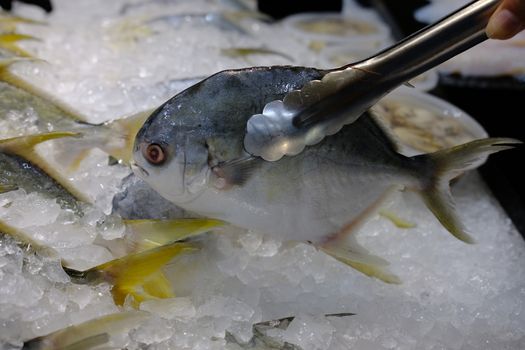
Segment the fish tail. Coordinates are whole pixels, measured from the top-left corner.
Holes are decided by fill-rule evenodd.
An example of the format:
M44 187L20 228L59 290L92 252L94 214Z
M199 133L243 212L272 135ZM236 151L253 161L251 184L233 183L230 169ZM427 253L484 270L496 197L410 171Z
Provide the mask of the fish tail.
M489 138L485 139L477 140L468 143L426 155L415 156L411 159L421 161L426 164L424 171L430 171L424 180L420 193L426 205L446 229L457 238L467 243L474 243L474 239L470 236L459 218L455 209L455 203L451 193L449 185L450 181L466 171L474 169L482 164L488 155L513 148L518 144L523 143L518 140L509 138Z
M99 148L113 157L126 164L130 164L132 157L135 137L138 132L146 120L152 113L154 109L149 109L121 118L120 118L104 124L104 126L108 128L107 136L98 146Z
M129 165L132 159L134 139L140 128L144 122L151 113L151 110L147 110L125 117L101 124L93 124L82 121L77 121L78 127L78 131L82 133L82 137L76 139L72 142L68 142L67 147L63 147L57 158L61 164L70 172L77 171L82 162L90 153L93 149L98 148L120 162Z

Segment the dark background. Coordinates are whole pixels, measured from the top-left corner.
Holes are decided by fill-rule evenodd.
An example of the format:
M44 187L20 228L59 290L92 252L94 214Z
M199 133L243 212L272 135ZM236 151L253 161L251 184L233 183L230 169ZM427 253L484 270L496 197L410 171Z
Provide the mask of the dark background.
M489 78L442 74L436 87L430 93L449 101L465 111L479 122L491 136L513 137L525 142L525 133L521 118L525 117L525 80L519 80L513 77L503 77ZM480 172L493 193L521 233L525 238L525 147L521 146L516 149L492 155L487 163L480 168ZM413 14L416 9L429 3L424 0L358 0L358 2L377 11L390 26L395 39L400 39L422 28L427 25L415 20ZM302 12L339 12L342 8L342 2L331 0L326 1L304 0L259 0L259 10L279 19L291 14Z

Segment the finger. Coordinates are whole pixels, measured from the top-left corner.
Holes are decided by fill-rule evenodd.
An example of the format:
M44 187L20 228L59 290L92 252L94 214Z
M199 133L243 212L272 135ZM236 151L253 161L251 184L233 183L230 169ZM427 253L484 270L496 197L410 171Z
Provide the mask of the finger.
M525 0L505 0L498 8L491 17L487 26L486 31L488 37L494 39L509 39L522 30L525 29Z

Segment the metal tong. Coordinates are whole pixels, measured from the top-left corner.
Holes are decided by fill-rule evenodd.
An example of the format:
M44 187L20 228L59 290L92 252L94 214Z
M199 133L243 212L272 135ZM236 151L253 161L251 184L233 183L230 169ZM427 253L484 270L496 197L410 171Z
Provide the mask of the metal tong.
M424 72L486 40L485 29L490 16L496 10L500 0L478 0L467 5L434 24L430 25L371 57L361 61L331 70L320 80L311 81L299 90L290 91L282 101L278 100L266 104L262 113L254 115L248 120L244 144L246 151L254 156L259 156L268 161L275 161L286 155L297 155L307 146L319 143L325 136L334 134L345 125L353 122L366 111L392 90Z

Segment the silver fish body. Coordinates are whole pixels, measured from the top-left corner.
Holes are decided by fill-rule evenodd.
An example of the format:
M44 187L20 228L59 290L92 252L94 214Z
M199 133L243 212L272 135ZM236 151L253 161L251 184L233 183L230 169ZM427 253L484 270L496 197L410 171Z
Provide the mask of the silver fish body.
M419 192L427 205L450 232L460 239L472 242L455 214L448 186L448 181L463 171L474 168L489 154L508 148L519 141L508 139L486 139L428 155L407 157L397 153L394 144L373 118L366 114L334 135L292 157L285 157L275 162L267 162L246 153L243 147L247 119L255 113L259 113L266 103L283 98L287 92L299 88L309 81L322 78L327 72L309 68L289 67L266 67L221 72L182 92L168 101L151 115L137 135L134 148L135 172L167 199L185 209L205 216L218 218L242 227L292 240L309 241L323 246L351 227L356 221L370 213L393 188L408 188Z

